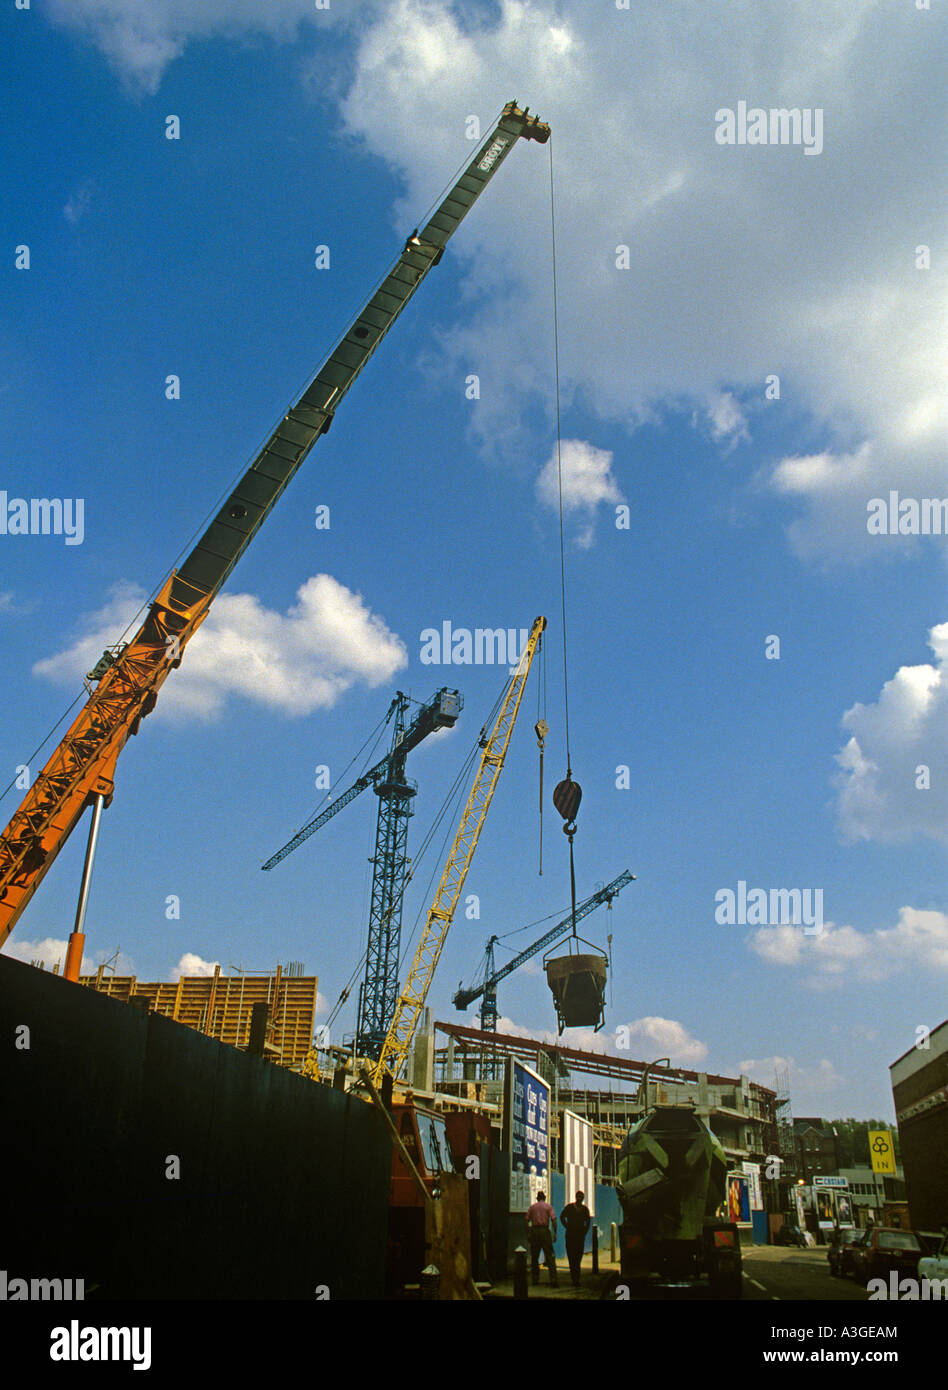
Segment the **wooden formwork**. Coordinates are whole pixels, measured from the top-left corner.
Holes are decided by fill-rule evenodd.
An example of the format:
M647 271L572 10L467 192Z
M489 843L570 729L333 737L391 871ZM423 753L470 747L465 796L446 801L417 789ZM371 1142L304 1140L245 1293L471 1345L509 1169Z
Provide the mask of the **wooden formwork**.
M267 1056L282 1067L300 1068L312 1046L316 1012L318 977L284 975L279 967L272 975L222 975L219 966L211 976L183 976L175 982L144 982L133 976L115 976L100 971L94 976L82 976L79 983L127 1003L133 998L146 999L148 1009L161 1014L227 1044L246 1050L249 1040L253 1004L265 1001L268 1007Z

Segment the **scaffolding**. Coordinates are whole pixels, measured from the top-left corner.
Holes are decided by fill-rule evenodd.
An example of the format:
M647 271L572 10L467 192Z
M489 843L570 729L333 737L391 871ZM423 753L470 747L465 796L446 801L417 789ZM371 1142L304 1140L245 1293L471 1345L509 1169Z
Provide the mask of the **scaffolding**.
M781 1161L782 1176L789 1177L795 1175L796 1157L793 1117L789 1085L789 1068L776 1069L774 1085L775 1097L774 1103L778 1150Z

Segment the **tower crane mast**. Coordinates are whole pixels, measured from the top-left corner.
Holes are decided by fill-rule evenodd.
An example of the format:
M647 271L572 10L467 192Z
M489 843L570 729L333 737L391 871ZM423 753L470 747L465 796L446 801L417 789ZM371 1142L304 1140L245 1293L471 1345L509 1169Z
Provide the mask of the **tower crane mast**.
M273 868L369 786L373 786L379 800L365 969L360 998L355 1047L358 1056L377 1057L394 1013L398 990L398 972L402 902L408 871L407 828L417 787L406 778L407 754L437 729L453 727L464 704L459 692L443 687L420 709L409 725L405 720L411 701L403 692L397 692L384 722L394 721L390 752L302 829L261 867L266 870Z
M519 709L528 675L546 625L546 618L536 617L519 661L509 683L493 727L484 744L472 787L447 861L382 1048L371 1073L374 1084L379 1087L387 1071L396 1080L405 1064L417 1023L445 942L503 765Z
M317 440L329 430L342 399L433 265L440 261L447 241L520 138L548 141L550 128L511 101L464 171L427 223L409 237L395 264L298 399L284 416L181 567L167 576L138 631L127 644L105 655L92 672L96 687L35 780L0 838L0 947L7 938L89 803L94 807L93 835L97 834L100 811L112 801L116 763L122 748L154 707L163 681L181 661L184 648L206 617L213 600ZM94 842L90 836L87 871ZM84 873L83 901L89 881Z

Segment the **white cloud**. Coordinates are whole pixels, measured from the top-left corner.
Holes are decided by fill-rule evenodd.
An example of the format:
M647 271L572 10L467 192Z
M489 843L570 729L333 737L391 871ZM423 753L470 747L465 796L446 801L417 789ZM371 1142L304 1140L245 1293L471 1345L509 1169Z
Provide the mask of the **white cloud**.
M94 184L92 180L85 180L69 198L63 209L63 214L67 221L74 225L78 223L90 207L94 190Z
M718 442L726 442L732 447L742 440L750 440L747 419L739 404L730 392L722 392L708 403L706 410L707 417L711 427L712 437Z
M549 1042L554 1041L555 1035L548 1030L534 1030L519 1024L507 1016L499 1016L496 1031L500 1034L529 1038L535 1038ZM479 1028L479 1015L472 1012L466 1020L465 1026Z
M578 538L580 546L588 546L592 540L592 516L601 503L618 503L624 499L612 472L613 453L578 439L561 440L559 454L555 448L536 479L536 491L539 501L558 512L561 480L564 516L574 511L585 514L588 522Z
M884 686L875 705L854 704L843 716L842 723L852 736L836 758L841 770L834 781L839 791L838 822L846 841L868 840L895 843L919 834L948 843L948 623L941 623L929 631L929 644L935 656L935 663L901 667ZM918 784L926 780L921 768L928 768L928 787Z
M428 0L392 0L361 35L354 78L343 107L350 130L403 173L407 192L399 207L400 227L427 201L452 166L467 113L479 113L485 129L502 92L530 102L552 126L557 203L560 372L564 405L575 401L631 426L672 409L697 408L727 444L747 434L752 411L809 412L825 445L825 477L793 477L800 510L792 537L800 549L830 554L866 542L866 487L877 493L886 477L908 494L939 495L948 398L941 268L915 270L915 246L934 237L932 169L930 155L916 131L938 125L937 62L928 29L874 0L828 0L816 10L805 0L738 0L713 14L702 1L617 12L614 7L499 0L494 22L462 23L452 5ZM524 144L460 230L454 248L472 257L465 320L445 346L450 356L482 376L476 419L483 440L515 438L516 421L538 400L551 411L551 368L546 354L523 350L550 335L550 264L537 227L549 195L548 153ZM824 110L825 150L809 159L800 148L722 148L714 142L714 112L739 101ZM773 485L789 500L791 467L777 465ZM879 224L879 167L886 169L886 218ZM780 377L781 399L765 399L765 377ZM620 246L628 247L628 270L615 267ZM510 255L526 244L537 254Z
M673 1066L695 1070L707 1058L708 1046L693 1037L680 1022L650 1015L618 1028L611 1032L596 1032L588 1028L569 1028L560 1036L550 1030L527 1028L504 1016L498 1022L497 1032L581 1050L612 1055L623 1059L646 1062L660 1056L668 1056ZM478 1019L472 1018L467 1026L479 1027Z
M332 706L358 679L375 688L408 662L404 644L366 606L362 598L325 573L309 577L297 592L297 601L284 616L263 607L254 595L220 594L209 616L186 648L181 668L171 674L160 694L155 716L213 717L221 712L229 695L240 695L293 716ZM144 595L135 585L115 585L105 606L87 618L83 632L68 649L34 664L33 673L60 682L70 682L89 671L107 645L114 643L141 609Z
M220 962L214 961L205 961L195 953L185 952L180 958L178 964L169 971L169 980L176 982L182 977L206 977L213 976Z
M849 925L825 924L821 935L807 936L798 926L762 927L745 939L751 950L772 965L801 968L807 972L804 983L816 989L853 982L879 982L907 969L917 976L948 973L948 915L935 910L922 910L904 906L894 927L862 933Z
M694 1070L707 1059L708 1045L693 1037L683 1025L677 1021L655 1016L646 1016L626 1026L621 1035L623 1043L628 1035L629 1047L619 1050L620 1057L624 1053L642 1061L649 1061L658 1056L668 1056L673 1066Z
M65 961L68 944L66 940L48 937L40 940L9 939L3 949L5 954L29 964L40 961L44 968L50 972L57 964L61 971ZM135 968L132 959L125 954L99 950L90 957L84 951L80 966L80 974L91 975L95 973L99 965L108 960L113 973L122 976L135 974Z
M331 11L318 11L312 0L269 0L262 5L256 0L160 0L48 0L45 7L52 23L90 37L133 92L155 93L169 65L183 53L190 41L219 35L237 40L264 34L275 40L293 41L303 20L332 19Z
M47 971L58 965L61 970L65 960L68 941L54 938L45 938L34 941L16 939L8 940L4 947L4 954L28 964L40 961ZM84 952L79 972L85 974L93 973L95 968L88 957Z
M948 406L948 360L943 350L946 258L936 253L930 270L916 269L916 247L937 240L937 181L929 143L918 134L941 126L940 63L928 13L862 0L737 0L713 10L704 0L618 9L577 0L504 0L474 11L442 0L390 0L362 5L338 36L353 49L352 77L341 103L347 130L404 176L397 226L406 232L456 165L470 113L486 126L509 93L533 105L554 129L561 397L630 427L677 409L708 419L725 447L748 433L755 412L806 413L818 453L762 463L761 474L796 513L790 539L806 555L892 553L865 529L867 499L897 485L904 495L941 496ZM532 144L518 148L459 232L451 252L469 265L459 326L443 346L446 372L461 364L482 376L482 394L472 418L478 437L503 451L538 404L552 417L550 267L545 219L549 195L548 151ZM154 92L167 66L194 37L295 39L319 13L308 0L49 0L53 21L86 34L137 88ZM739 102L824 111L824 150L812 159L799 147L722 147L715 143L715 111ZM315 82L326 91L326 54L310 61ZM781 399L766 400L763 383L770 373L780 376ZM628 246L628 270L615 265L619 246ZM884 170L884 216L880 216L880 170Z

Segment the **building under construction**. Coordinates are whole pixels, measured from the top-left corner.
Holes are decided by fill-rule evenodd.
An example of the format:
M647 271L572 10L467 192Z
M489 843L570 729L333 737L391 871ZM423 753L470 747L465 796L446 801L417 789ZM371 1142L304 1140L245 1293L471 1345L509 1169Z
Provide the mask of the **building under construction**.
M236 1048L256 1052L281 1066L297 1070L304 1066L312 1048L316 1016L318 985L317 976L304 976L302 963L292 962L285 969L278 965L273 972L254 973L232 968L232 973L223 976L219 964L211 975L182 976L175 982L143 982L132 976L111 976L101 966L94 976L80 976L80 983L108 996L164 1016Z
M777 1153L776 1092L744 1076L732 1077L671 1067L667 1059L648 1063L607 1053L580 1050L542 1039L491 1033L452 1023L438 1022L416 1038L412 1078L416 1087L471 1104L481 1102L496 1110L502 1102L504 1062L510 1056L526 1063L549 1083L553 1122L552 1167L558 1167L557 1118L566 1110L590 1122L593 1127L596 1181L609 1182L616 1178L616 1157L632 1121L656 1104L690 1104L718 1138L731 1165L739 1170L743 1164L762 1165L767 1157Z

